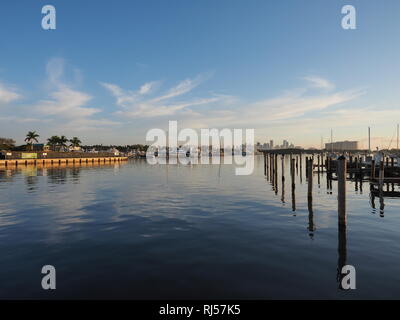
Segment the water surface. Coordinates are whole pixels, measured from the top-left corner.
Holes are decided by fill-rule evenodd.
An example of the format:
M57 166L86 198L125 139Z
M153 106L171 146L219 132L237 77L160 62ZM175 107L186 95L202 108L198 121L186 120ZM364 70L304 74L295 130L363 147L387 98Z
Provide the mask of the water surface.
M314 174L313 199L309 202L307 196L307 182L303 172L296 170L294 193L289 173L289 158L284 159L286 176L283 189L280 169L277 189L264 174L263 160L260 155L256 160L254 174L249 176L235 176L233 165L148 165L145 160L132 160L123 164L101 165L0 168L0 298L129 298L142 299L205 298L247 299L288 298L400 298L400 199L384 197L384 208L377 198L374 210L368 183L347 182L347 229L343 232L338 232L337 187L335 180L329 190L325 174ZM355 266L357 273L357 289L352 291L339 290L337 267L344 263ZM48 264L55 265L57 272L57 288L54 292L41 290L41 267Z

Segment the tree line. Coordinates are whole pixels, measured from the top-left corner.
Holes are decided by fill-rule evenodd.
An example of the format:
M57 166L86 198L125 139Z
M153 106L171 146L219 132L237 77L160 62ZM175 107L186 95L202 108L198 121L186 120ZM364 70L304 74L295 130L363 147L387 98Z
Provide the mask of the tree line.
M148 148L148 145L137 144L129 145L82 145L82 141L78 137L74 137L70 139L63 135L59 136L55 135L47 139L47 144L52 151L58 151L66 149L68 146L78 148L76 147L81 147L83 150L88 151L94 149L100 151L106 151L111 148L115 148L120 152L126 153L133 150L146 152ZM27 150L32 152L34 143L38 143L40 135L35 131L30 131L26 134L26 138L24 140L27 144L20 146L15 146L15 140L7 138L0 138L0 150L23 151Z

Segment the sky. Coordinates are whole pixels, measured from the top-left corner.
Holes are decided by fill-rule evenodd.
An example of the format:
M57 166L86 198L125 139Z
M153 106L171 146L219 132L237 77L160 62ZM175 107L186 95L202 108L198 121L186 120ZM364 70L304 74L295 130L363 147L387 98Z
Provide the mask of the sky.
M396 143L396 126L400 121L399 95L400 81L400 40L400 2L396 0L306 0L285 0L279 1L257 0L125 0L106 1L84 0L53 0L47 1L5 0L0 3L0 137L14 138L21 145L28 131L38 131L41 143L53 135L78 136L84 144L124 144L145 143L146 132L153 128L167 129L169 120L177 120L179 128L254 128L256 140L262 143L271 140L281 144L283 139L305 147L319 147L322 140L329 143L331 128L335 140L358 140L366 148L368 127L372 127L372 147L394 147ZM49 4L56 8L56 30L42 29L42 7ZM342 7L349 4L356 8L356 30L342 29Z

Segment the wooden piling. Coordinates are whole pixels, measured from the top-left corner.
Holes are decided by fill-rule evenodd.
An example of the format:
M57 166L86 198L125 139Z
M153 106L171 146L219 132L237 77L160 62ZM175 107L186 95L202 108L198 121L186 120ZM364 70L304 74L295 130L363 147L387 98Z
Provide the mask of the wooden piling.
M380 162L379 177L379 183L380 189L383 185L384 181L384 162L382 161Z
M295 159L292 159L291 161L291 165L292 169L291 171L291 175L292 189L291 187L292 193L292 210L293 212L296 211L295 193Z
M311 158L308 162L307 167L308 185L308 197L312 197L313 181L313 173L312 160Z
M375 160L372 160L371 163L371 170L370 177L371 179L375 179Z
M338 211L339 225L343 224L344 226L346 223L346 176L347 168L346 157L342 156L338 158L337 165L338 190Z
M265 151L263 155L264 161L264 173L265 177L267 173L266 169L267 170L266 159L266 155Z

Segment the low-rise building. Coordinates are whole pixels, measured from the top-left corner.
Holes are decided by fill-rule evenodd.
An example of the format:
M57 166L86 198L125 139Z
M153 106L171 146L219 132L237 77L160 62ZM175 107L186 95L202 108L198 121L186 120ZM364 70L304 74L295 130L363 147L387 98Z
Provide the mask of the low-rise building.
M359 148L359 142L357 141L349 141L345 140L347 141L339 141L331 143L326 143L325 145L325 149L329 151L331 150L336 151L356 150L360 149Z

